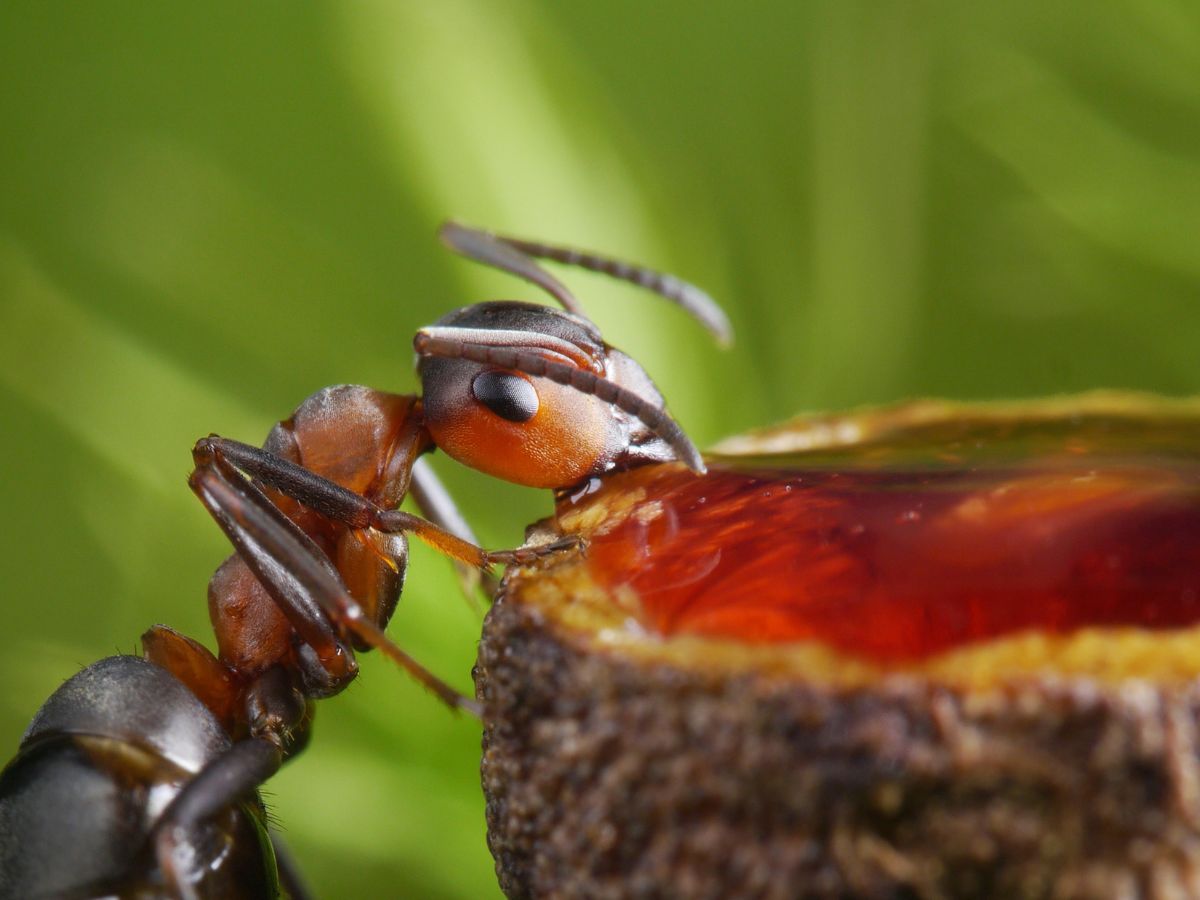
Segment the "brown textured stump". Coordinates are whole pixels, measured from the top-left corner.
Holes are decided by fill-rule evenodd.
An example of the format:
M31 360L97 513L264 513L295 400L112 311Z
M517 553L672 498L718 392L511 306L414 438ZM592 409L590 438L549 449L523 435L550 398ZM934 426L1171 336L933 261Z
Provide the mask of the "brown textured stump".
M588 536L589 553L512 572L487 621L476 678L486 718L483 772L490 840L503 890L513 897L842 897L1165 898L1200 897L1200 403L1107 393L1015 406L965 407L929 403L805 421L728 443L703 480L670 465L624 473L558 504L559 526Z

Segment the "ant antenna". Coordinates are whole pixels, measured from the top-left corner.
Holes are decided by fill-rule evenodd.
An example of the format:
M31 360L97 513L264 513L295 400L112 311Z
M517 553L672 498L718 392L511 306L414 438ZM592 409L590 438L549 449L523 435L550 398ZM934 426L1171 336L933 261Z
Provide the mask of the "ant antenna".
M682 429L664 408L648 402L633 392L592 372L567 363L555 362L535 353L512 348L473 343L442 335L436 336L420 330L414 338L414 349L420 355L459 359L519 371L535 377L544 377L600 399L635 417L671 447L681 461L699 475L707 471L701 454Z
M711 296L696 286L669 274L594 253L506 236L448 221L439 229L439 236L447 247L473 260L501 269L535 284L557 299L569 312L584 315L578 301L565 286L536 263L535 259L546 259L607 275L654 292L681 307L711 333L723 348L732 343L732 327L725 313Z
M448 248L474 261L508 272L541 288L552 296L569 312L587 319L579 302L561 282L535 262L533 258L512 244L488 232L449 221L441 226L438 233L440 239Z

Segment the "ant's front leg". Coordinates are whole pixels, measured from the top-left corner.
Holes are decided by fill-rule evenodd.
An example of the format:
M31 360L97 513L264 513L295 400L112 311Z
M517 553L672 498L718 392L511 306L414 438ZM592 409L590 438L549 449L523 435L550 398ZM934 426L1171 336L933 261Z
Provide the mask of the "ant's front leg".
M192 454L198 469L216 461L222 461L323 515L356 530L372 529L384 533L411 533L450 558L485 570L495 564L527 564L543 556L579 546L579 538L571 535L542 546L500 551L487 551L425 519L397 509L384 509L363 496L290 461L253 446L214 435L197 442Z
M470 543L479 545L479 541L447 489L425 457L415 459L412 467L409 488L409 495L423 516L436 525ZM456 560L451 560L463 594L476 612L480 611L477 596L481 589L489 600L495 596L499 587L499 579L492 573Z
M202 441L197 450L197 467L188 482L254 574L300 637L305 676L314 696L335 691L357 671L352 648L339 634L347 633L367 645L378 649L449 705L479 715L479 707L427 670L388 638L347 589L341 576L320 547L277 508L255 483L244 478L222 452L210 452L210 442ZM312 681L320 677L329 679L324 690ZM309 480L325 481L295 465Z

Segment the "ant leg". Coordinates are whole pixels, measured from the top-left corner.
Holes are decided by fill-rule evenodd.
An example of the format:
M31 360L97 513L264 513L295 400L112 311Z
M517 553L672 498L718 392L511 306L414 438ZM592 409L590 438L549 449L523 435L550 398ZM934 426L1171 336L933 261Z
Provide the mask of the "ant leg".
M286 891L290 900L313 900L313 896L307 885L291 852L280 835L272 830L271 839L275 855L277 868L281 884Z
M425 458L417 458L412 467L409 493L425 518L447 531L470 543L478 545L479 541L436 472ZM462 590L475 609L479 609L476 599L476 592L481 588L489 599L495 596L500 583L492 573L468 566L460 561L452 560Z
M204 768L175 796L158 821L151 836L160 869L181 900L200 900L194 888L195 875L192 843L197 835L197 830L215 815L253 792L278 770L282 762L282 753L277 745L262 738L251 738L236 743L227 751Z
M210 436L197 442L193 450L197 470L208 467L215 461L243 471L264 484L283 493L310 508L353 529L372 529L387 533L405 532L411 533L450 558L484 570L494 564L525 564L560 550L578 546L579 538L569 537L543 546L500 551L486 551L425 519L397 509L384 509L361 495L320 476L301 466L256 447L218 436Z
M335 617L318 592L343 590L340 576L328 558L313 541L288 519L253 485L215 459L213 464L197 468L189 479L189 484L229 539L238 553L273 599L329 678L329 693L336 692L335 685L344 683L355 676L357 667L353 652L338 634L332 623ZM261 497L261 503L255 503L255 492Z
M247 691L245 704L250 733L248 738L238 741L209 763L171 800L154 826L151 836L160 868L168 882L184 900L197 896L194 890L195 841L204 839L203 826L214 817L234 804L247 799L279 769L287 755L306 734L309 718L309 706L285 669L275 666L259 675Z
M414 462L411 474L410 493L420 511L433 524L474 545L480 542L459 510L453 498L426 459L420 458ZM491 562L524 564L560 551L580 546L583 540L573 535L563 537L548 544L508 551L496 551L486 554ZM464 593L474 606L475 591L481 587L489 601L495 597L501 583L493 573L485 569L472 568L457 560L452 559Z
M192 474L189 483L242 557L279 606L306 645L314 650L319 662L334 682L352 677L356 669L352 650L335 632L333 622L393 660L449 706L480 715L479 705L444 683L396 645L375 625L347 590L339 574L319 547L274 505L258 486L246 479L219 454L211 454Z
M205 647L194 640L164 625L154 625L143 634L141 640L144 658L166 669L186 685L220 721L228 732L235 728L235 707L240 691L229 668L222 663Z
M413 464L410 483L410 494L425 517L443 529L470 543L478 545L477 538L442 481L425 458L419 458Z

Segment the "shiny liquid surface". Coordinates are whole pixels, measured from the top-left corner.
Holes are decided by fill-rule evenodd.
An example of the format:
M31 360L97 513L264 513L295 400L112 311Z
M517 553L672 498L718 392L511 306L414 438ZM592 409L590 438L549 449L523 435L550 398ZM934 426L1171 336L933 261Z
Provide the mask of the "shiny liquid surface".
M835 451L715 461L703 479L672 467L649 467L609 479L586 504L641 488L646 495L615 528L590 535L587 563L594 578L609 589L632 588L639 600L641 627L666 635L695 634L755 642L818 641L855 656L881 662L913 661L960 646L1027 631L1063 634L1088 626L1186 627L1200 621L1200 461L1194 428L1101 420L1049 424L943 423L940 427L896 434ZM564 498L559 511L565 513L575 502Z

